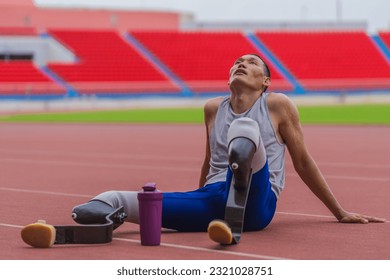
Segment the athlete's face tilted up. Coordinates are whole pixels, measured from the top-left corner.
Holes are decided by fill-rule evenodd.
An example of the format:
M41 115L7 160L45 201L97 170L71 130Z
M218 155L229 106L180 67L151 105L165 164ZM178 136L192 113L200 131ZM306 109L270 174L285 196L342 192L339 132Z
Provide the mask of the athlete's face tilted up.
M228 83L232 91L234 91L241 87L241 88L246 87L249 89L257 91L259 90L264 91L270 84L270 77L266 74L267 69L263 61L256 55L248 54L249 55L244 55L237 59L230 70L229 82Z

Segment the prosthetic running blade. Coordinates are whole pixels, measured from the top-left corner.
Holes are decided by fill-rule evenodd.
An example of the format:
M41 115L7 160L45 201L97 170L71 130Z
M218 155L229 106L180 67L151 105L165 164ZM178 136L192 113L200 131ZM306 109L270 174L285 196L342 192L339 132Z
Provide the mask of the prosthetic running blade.
M255 152L255 145L249 139L243 138L236 138L231 143L231 148L229 151L229 164L233 173L231 182L229 187L229 191L225 211L224 220L215 220L210 223L208 229L209 237L216 242L227 245L239 243L243 229L245 212L248 196L250 190L252 175L251 163Z
M100 244L112 242L112 234L114 229L114 225L122 224L126 216L123 206L115 210L106 216L106 223L102 224L78 225L52 226L44 223L43 221L25 226L22 230L21 235L24 242L33 247L39 247L41 248L50 247L54 244Z
M225 210L225 215L224 220L230 227L232 234L232 244L236 244L240 241L243 230L244 218L247 201L250 188L251 180L249 180L247 187L243 188L236 188L234 184L234 176L233 178L230 187L229 191L228 198Z

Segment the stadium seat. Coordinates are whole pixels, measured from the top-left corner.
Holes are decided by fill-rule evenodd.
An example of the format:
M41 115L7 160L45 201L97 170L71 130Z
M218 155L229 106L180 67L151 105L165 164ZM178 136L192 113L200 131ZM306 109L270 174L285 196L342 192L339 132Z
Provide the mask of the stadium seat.
M252 53L260 53L242 33L230 31L223 32L201 31L128 31L137 40L151 53L166 66L195 93L228 92L228 72L237 58L245 54ZM292 90L292 85L285 79L281 75L265 57L264 59L271 68L272 78L272 85L269 90Z
M73 64L68 64L52 63L48 65L49 69L55 73L74 88L78 92L82 94L141 93L159 92L162 93L179 93L179 87L170 80L143 57L127 42L115 31L109 30L58 30L50 29L49 34L68 48L78 57L78 61Z
M234 31L128 31L130 36L141 44L136 44L114 30L95 30L49 29L48 33L76 55L77 62L57 62L49 63L47 68L77 92L83 94L155 94L179 94L183 91L182 84L186 86L195 94L220 93L228 92L228 71L237 57L247 53L259 53L270 66L272 77L272 84L269 91L291 92L295 89L279 70L280 65L291 74L305 91L350 91L385 90L390 88L390 64L365 31L259 31L254 33L260 41L273 55L280 64L274 65L242 32ZM0 95L23 95L52 94L56 95L65 94L66 90L30 61L0 60ZM2 38L10 36L37 36L36 30L31 28L2 27L0 31ZM390 50L390 32L380 32L379 37ZM171 74L179 80L172 78Z
M343 90L347 91L354 90L386 89L390 88L390 66L369 37L364 31L317 31L295 32L291 31L271 32L266 32L260 31L255 33L259 39L271 51L306 90L313 91Z
M24 95L22 96L31 95L62 95L65 93L65 89L60 86L35 67L31 61L0 61L0 95Z
M34 27L8 27L0 26L0 35L5 35L10 36L8 35L19 36L34 36L38 34Z
M379 34L378 34L381 39L385 44L390 51L390 31L386 32L382 31L384 32L379 32Z

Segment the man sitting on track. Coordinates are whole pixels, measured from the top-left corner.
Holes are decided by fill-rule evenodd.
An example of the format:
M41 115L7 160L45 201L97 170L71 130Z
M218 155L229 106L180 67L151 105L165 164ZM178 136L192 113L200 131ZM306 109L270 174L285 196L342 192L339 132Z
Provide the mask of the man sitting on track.
M278 197L284 188L285 146L289 151L296 171L307 186L326 206L341 223L357 223L384 222L384 219L348 212L339 204L306 147L296 107L286 95L265 92L271 82L271 74L267 65L257 54L247 54L237 59L230 70L229 85L231 92L230 96L212 99L207 102L204 108L207 135L206 154L202 168L199 183L199 189L188 192L172 192L164 193L163 206L162 227L182 231L208 231L211 239L222 244L234 244L230 225L224 221L226 217L225 213L231 182L234 177L236 189L248 187L249 193L245 205L245 216L243 220L243 231L262 230L270 223L274 215ZM100 194L87 203L75 207L72 212L76 222L83 224L104 223L104 217L122 205L127 215L126 221L139 223L137 192L125 191L109 191Z

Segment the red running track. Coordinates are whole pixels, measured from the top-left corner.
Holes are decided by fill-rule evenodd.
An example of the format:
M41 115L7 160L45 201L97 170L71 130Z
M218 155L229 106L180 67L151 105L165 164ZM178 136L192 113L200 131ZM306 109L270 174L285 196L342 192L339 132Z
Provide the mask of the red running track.
M139 226L127 223L115 230L113 243L97 246L89 245L55 246L49 249L29 248L20 238L21 226L43 219L54 225L73 224L69 213L73 206L84 202L95 195L107 190L139 190L145 182L155 181L161 191L184 191L196 188L204 152L205 130L202 125L116 125L58 124L13 124L1 123L0 128L0 235L0 259L56 259L104 259L186 259L299 259L303 260L318 259L390 259L390 226L388 222L381 224L340 224L308 189L294 172L290 160L287 155L286 188L279 199L276 216L270 226L263 231L245 233L239 245L224 247L216 244L209 240L206 233L180 233L169 231L163 231L161 247L146 247L139 244ZM367 127L331 126L304 126L307 144L341 204L348 210L383 217L390 220L390 160L389 156L390 126Z

